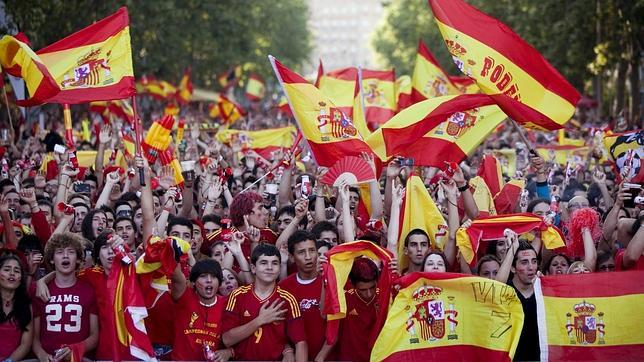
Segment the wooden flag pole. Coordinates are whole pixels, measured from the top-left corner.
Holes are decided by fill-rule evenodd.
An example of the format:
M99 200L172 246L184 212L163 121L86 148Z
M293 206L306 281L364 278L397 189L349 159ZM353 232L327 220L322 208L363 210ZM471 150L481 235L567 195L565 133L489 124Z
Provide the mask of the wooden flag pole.
M526 145L527 146L530 153L534 156L538 156L538 154L534 148L532 144L527 138L522 129L513 118L508 118L515 129L518 133L522 140Z
M135 136L135 141L136 157L142 157L142 150L141 146L142 134L140 120L137 110L136 96L134 95L130 98L132 99L133 117ZM139 181L141 186L146 186L145 181L145 176L144 172L145 172L143 167L139 167Z

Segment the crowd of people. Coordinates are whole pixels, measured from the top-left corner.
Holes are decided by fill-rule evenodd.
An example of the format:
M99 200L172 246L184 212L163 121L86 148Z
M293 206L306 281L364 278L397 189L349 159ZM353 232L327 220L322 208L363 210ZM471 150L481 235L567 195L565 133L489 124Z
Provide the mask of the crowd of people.
M148 307L145 328L159 360L324 360L369 361L371 334L379 307L377 294L391 292L375 288L384 267L390 269L394 277L416 272L474 274L512 285L524 308L525 320L515 360L538 360L540 355L533 282L539 276L644 269L644 241L642 189L615 174L613 167L600 163L596 143L580 169L569 175L565 167L532 152L511 126L490 136L476 151L436 185L431 184L437 169L408 165L395 158L381 168L368 153L361 156L381 178L369 183L369 201L356 185L329 186L318 182L327 170L316 165L313 157L296 158L286 150L278 150L265 157L238 144L219 143L212 132L199 128L207 116L194 109L187 111L187 133L177 148L180 161L195 161L194 171L183 170L183 185L176 185L172 170L158 162L152 164L144 157L127 157L125 167L115 164L109 153L122 148L121 123L104 124L85 141L76 145L77 150L97 150L94 166L84 169L74 167L70 152L54 152L55 145L64 145L61 113L49 109L43 129L13 117L16 128L3 121L0 215L3 224L0 240L0 294L3 300L0 315L0 360L11 361L33 358L43 361L67 360L79 345L88 359L114 360L114 336L105 325L111 322L107 282L117 254L124 250L139 258L146 252L152 238L174 237L190 244L186 259L181 257L169 277L169 291ZM531 213L560 228L570 248L548 250L535 232L519 235L509 230L504 238L483 243L475 268L465 262L456 244L456 233L489 210L479 210L468 181L477 174L483 155L498 149L515 149L518 174L504 174L505 179L524 178L527 186L510 211ZM330 248L356 240L367 240L391 251L395 260L387 266L365 257L354 260L346 289L347 317L341 320L338 340L327 341L322 272ZM428 230L416 229L398 236L406 179L413 173L421 176L448 225L447 238L441 249L433 246ZM258 110L234 126L243 129L270 128L292 121L287 118L278 119L273 112ZM568 135L592 143L592 136L582 126ZM581 216L598 222L578 227ZM133 359L129 350L123 349L118 359ZM396 260L407 259L406 269L399 270ZM538 141L547 142L548 134L537 134ZM404 255L398 255L398 242L404 243ZM367 201L370 215L359 212ZM143 169L145 185L139 181L138 172ZM570 241L579 233L581 245ZM139 283L144 292L152 286Z

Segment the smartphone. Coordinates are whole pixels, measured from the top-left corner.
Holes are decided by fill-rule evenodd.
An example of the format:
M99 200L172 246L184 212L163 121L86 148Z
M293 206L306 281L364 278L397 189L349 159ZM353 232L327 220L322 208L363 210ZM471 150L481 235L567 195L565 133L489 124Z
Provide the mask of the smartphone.
M90 193L91 189L90 185L87 183L83 182L81 183L74 183L73 188L74 192L79 193Z
M414 158L399 158L398 161L401 167L402 166L413 166L414 164Z
M302 197L308 198L311 193L312 189L310 179L308 175L303 175L301 179L301 191Z

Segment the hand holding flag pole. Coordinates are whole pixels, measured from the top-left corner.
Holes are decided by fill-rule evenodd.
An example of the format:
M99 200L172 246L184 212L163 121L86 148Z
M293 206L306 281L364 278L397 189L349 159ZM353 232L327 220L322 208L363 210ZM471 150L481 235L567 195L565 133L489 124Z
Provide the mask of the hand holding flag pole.
M528 149L530 154L535 157L539 156L531 142L529 141L523 132L521 128L515 120L511 118L508 118L511 123L515 129L518 133L522 140L526 145Z
M142 157L142 152L141 143L142 135L140 121L137 111L136 98L133 94L132 98L133 120L134 124L135 138L135 148L137 157ZM144 168L139 166L139 181L141 186L146 186L145 181Z

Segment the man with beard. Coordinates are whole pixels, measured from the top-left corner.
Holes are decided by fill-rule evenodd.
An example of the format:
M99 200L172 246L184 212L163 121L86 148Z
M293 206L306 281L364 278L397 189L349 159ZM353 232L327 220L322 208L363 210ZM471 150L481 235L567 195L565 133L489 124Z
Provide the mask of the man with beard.
M308 354L305 330L298 303L292 294L277 286L277 281L280 271L280 252L275 246L267 244L260 244L253 250L251 258L251 270L255 277L255 282L250 285L241 287L232 292L229 297L224 315L223 342L228 347L235 347L235 358L241 360L278 360L295 357L295 361L306 361ZM294 352L291 343L295 348Z
M47 284L50 295L49 300L45 303L38 299L34 300L34 341L33 350L39 360L53 360L53 356L60 360L70 357L71 349L68 345L83 344L84 352L92 352L98 344L99 322L95 294L91 286L87 283L77 279L76 273L83 257L82 239L77 235L70 233L61 233L52 235L45 248L45 260L51 265L55 272L54 280Z
M173 274L170 292L176 306L175 313L175 327L174 348L171 355L174 360L227 360L233 357L233 348L226 349L221 341L222 323L222 314L226 305L226 298L216 294L223 278L222 271L219 263L211 259L204 259L196 263L191 270L189 279L192 285L190 289L178 264Z

